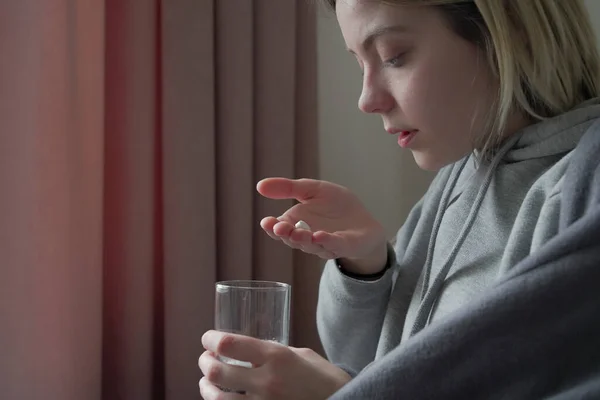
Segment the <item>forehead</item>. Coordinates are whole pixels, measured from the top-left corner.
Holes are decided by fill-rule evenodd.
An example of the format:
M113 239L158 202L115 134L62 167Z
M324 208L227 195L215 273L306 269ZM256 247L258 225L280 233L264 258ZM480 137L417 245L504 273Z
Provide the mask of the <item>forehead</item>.
M425 26L431 23L432 14L436 14L431 7L418 6L412 5L390 5L377 0L338 0L336 7L336 14L343 36L348 44L358 41L362 41L368 34L379 29L383 26L395 26L400 27L408 32L413 31L423 30Z
M337 0L336 3L335 11L338 18L371 18L376 17L394 19L398 18L411 19L418 16L424 11L430 11L436 8L430 5L425 5L419 2L409 1L396 3L379 0Z
M390 5L377 0L338 0L336 4L336 16L340 22L345 21L363 25L373 24L381 20L392 21L399 18L403 19L407 18L406 13L408 9L413 7Z

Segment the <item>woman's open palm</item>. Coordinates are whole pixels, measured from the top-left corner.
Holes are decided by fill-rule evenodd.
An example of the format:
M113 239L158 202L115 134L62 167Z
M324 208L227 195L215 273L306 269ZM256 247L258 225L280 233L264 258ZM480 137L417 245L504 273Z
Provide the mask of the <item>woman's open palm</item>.
M297 248L325 259L341 258L356 259L367 257L385 240L384 230L380 223L374 219L357 197L345 187L327 181L307 179L268 178L258 182L257 189L260 194L270 199L294 199L300 202L289 209L280 217L266 217L261 222L261 226L272 238L282 241L292 248ZM308 224L312 230L296 228L295 224L302 220Z

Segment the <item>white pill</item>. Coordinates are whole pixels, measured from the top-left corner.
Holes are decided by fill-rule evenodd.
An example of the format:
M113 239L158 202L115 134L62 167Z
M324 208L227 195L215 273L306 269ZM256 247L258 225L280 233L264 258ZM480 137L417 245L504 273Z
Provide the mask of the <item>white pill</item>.
M295 224L296 229L297 228L308 230L310 231L311 230L309 225L305 222L301 220Z

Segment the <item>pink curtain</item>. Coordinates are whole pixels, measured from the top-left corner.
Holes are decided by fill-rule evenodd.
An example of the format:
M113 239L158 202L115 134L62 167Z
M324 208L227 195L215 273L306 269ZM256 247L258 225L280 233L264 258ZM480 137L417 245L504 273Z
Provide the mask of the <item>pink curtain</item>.
M263 235L258 224L263 215L278 215L293 203L264 200L255 193L255 182L266 176L317 177L315 25L313 11L304 0L187 0L177 1L92 0L2 1L0 7L0 398L59 400L130 399L198 399L198 361L201 334L212 327L215 280L245 278L286 281L294 286L292 345L320 349L314 321L320 261L289 249Z

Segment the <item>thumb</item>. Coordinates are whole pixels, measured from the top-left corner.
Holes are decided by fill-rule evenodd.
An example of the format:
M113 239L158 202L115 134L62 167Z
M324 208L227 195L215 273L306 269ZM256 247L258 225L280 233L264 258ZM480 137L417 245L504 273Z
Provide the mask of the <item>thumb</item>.
M301 202L310 200L318 196L322 186L322 181L310 179L296 179L296 180L285 178L267 178L258 182L257 187L258 192L265 197L273 199L295 199Z

